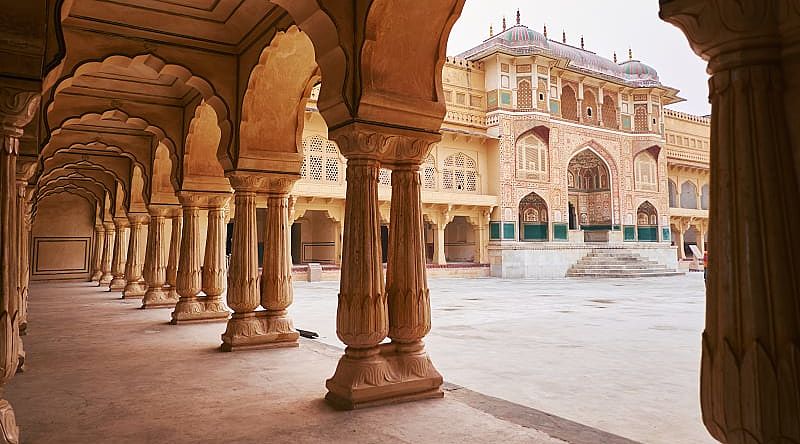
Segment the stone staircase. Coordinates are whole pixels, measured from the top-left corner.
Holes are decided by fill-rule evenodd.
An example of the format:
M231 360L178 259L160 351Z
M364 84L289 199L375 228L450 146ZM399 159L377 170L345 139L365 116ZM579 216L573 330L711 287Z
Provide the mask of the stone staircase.
M636 253L623 249L594 249L582 258L567 271L566 277L585 278L639 278L683 275L684 273L667 267L656 262L643 257Z

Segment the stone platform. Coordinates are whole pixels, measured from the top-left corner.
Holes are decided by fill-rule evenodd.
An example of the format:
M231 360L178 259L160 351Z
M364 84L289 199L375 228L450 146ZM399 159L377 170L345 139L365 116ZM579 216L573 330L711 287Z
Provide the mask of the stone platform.
M325 379L332 375L342 350L309 340L301 340L300 348L244 351L232 354L219 352L221 324L168 325L169 313L162 310L139 310L139 300L124 300L88 283L35 283L31 288L29 333L24 337L27 354L27 371L14 377L5 394L15 408L23 442L71 443L82 442L141 443L154 442L187 443L261 443L392 443L493 442L549 444L632 443L627 440L540 412L458 387L446 386L446 398L339 413L325 403Z

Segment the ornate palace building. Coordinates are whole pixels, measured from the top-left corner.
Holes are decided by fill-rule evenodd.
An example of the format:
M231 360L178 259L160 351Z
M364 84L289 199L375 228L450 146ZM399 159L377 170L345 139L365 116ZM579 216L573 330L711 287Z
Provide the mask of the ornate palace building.
M708 120L672 111L664 107L680 101L676 90L662 84L655 69L630 57L621 64L562 41L555 41L519 23L491 37L476 47L445 61L443 83L447 112L441 131L443 137L422 163L422 193L427 261L431 264L448 267L449 273L511 277L563 277L569 268L594 247L614 246L633 251L674 268L677 258L685 258L689 243L703 244L708 208ZM341 261L342 218L345 206L344 160L333 141L327 139L327 128L316 108L316 88L306 108L303 177L293 189L294 202L292 239L294 264L313 262L336 265ZM391 172L384 168L379 174L379 193L384 246L388 237ZM491 264L491 268L464 267L468 264ZM673 197L680 186L680 199Z

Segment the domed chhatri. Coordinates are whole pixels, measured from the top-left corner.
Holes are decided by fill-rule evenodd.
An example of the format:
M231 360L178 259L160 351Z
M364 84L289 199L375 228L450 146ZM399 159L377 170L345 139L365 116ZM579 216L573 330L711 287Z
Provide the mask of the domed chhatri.
M652 67L637 60L630 60L620 64L626 76L633 80L646 80L659 81L659 77L657 71Z
M508 29L499 35L499 38L513 44L537 44L537 46L546 47L547 45L547 40L544 35L533 30L523 25L518 25Z

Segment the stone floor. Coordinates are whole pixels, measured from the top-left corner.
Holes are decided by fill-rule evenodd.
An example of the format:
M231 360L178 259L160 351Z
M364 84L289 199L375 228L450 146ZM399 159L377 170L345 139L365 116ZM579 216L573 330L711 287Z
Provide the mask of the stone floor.
M324 380L332 374L341 351L322 342L303 340L300 348L223 353L218 350L223 324L168 326L169 310L139 310L140 301L120 300L113 294L85 283L34 284L31 289L29 334L25 336L27 371L16 376L6 389L6 397L15 408L24 443L412 443L487 442L556 444L567 442L577 444L626 443L630 441L523 406L448 384L446 398L351 412L336 412L323 403ZM476 378L462 368L480 356L480 347L489 347L484 338L495 337L502 347L502 329L510 317L486 302L502 298L510 285L502 281L434 281L437 327L430 350L448 379L457 382ZM298 284L298 305L295 310L302 326L321 330L332 340L336 285ZM493 373L499 377L489 388L506 385L509 392L531 393L531 378L516 381L506 378L519 372L524 363L534 375L536 368L524 360L508 368L496 358L531 341L509 336L514 341L487 356L499 364L477 380L490 381ZM475 315L500 322L500 326L481 325ZM483 309L459 313L458 306L473 305ZM482 302L460 292L468 287ZM476 376L486 368L484 363L472 370ZM518 292L537 287L523 282ZM445 351L449 343L456 343L452 351ZM542 354L542 364L551 365ZM514 357L503 358L509 364Z
M641 442L660 444L714 443L701 423L698 389L701 332L704 318L704 286L702 272L678 277L618 280L556 280L552 281L481 279L430 279L433 328L426 341L434 363L447 380L479 392L550 413ZM323 342L340 344L335 334L336 282L306 283L297 282L292 313L297 328L318 331Z

